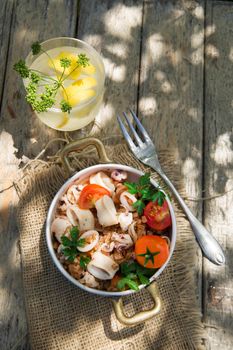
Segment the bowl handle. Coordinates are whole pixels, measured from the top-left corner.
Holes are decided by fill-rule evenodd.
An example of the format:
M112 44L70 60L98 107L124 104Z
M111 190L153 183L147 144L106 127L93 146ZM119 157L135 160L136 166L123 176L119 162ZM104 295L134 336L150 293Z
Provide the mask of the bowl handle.
M154 301L154 305L151 309L139 312L140 313L135 314L132 316L126 316L124 312L124 308L123 304L122 297L117 300L113 300L113 306L116 317L118 321L127 326L133 326L146 321L146 320L150 319L159 313L161 308L161 301L158 288L156 282L152 282L147 288L147 289L151 295L151 296Z
M71 167L70 162L67 156L71 152L84 149L89 146L94 146L97 150L100 161L100 162L107 163L111 162L111 161L107 156L103 143L98 139L97 138L87 137L88 138L84 138L71 142L64 147L60 154L61 160L65 167L68 172L68 173L72 173L76 170Z

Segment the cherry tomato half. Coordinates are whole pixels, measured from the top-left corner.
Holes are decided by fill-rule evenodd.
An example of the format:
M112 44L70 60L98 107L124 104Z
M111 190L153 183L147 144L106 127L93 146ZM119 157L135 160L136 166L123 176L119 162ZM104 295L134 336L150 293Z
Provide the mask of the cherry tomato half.
M141 265L147 268L158 268L162 266L166 261L168 259L169 253L169 249L168 244L166 239L160 236L152 235L145 235L140 238L140 239L136 241L135 246L135 253L137 262Z
M80 196L78 200L78 204L81 209L88 209L93 208L96 201L105 195L106 195L110 196L110 192L108 190L101 186L96 184L90 184L86 186L85 186L81 192Z
M148 226L158 231L161 231L169 227L172 223L169 208L166 200L165 199L161 207L157 202L149 202L146 206L144 210L144 216L146 217Z

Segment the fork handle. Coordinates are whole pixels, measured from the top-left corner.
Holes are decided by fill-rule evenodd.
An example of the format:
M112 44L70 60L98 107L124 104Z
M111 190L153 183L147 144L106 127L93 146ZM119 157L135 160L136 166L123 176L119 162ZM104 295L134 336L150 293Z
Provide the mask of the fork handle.
M168 187L170 188L177 200L189 220L190 224L195 235L196 239L204 254L210 261L217 265L221 265L225 263L225 257L222 249L219 244L211 234L207 230L199 220L195 217L182 198L168 177L162 171L158 171L158 169L155 169L159 174L162 178Z

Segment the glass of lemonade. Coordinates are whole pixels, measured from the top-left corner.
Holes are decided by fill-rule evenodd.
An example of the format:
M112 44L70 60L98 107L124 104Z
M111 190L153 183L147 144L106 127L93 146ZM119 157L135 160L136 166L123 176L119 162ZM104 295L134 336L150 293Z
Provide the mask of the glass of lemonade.
M64 80L63 88L59 88L54 106L48 109L44 112L35 112L40 120L48 126L54 129L64 131L72 131L83 128L88 124L93 121L99 110L102 100L104 88L105 74L102 58L96 50L86 43L78 39L66 37L49 39L41 44L43 51L36 55L30 53L26 59L26 63L29 68L47 75L55 79L60 77L63 69L60 64L60 58L68 58L71 62L71 66L67 71L67 79ZM81 67L71 72L74 65L79 54L85 54L89 60L89 65L85 67ZM70 113L61 111L60 102L67 98L72 107ZM25 88L28 83L28 79L24 79Z

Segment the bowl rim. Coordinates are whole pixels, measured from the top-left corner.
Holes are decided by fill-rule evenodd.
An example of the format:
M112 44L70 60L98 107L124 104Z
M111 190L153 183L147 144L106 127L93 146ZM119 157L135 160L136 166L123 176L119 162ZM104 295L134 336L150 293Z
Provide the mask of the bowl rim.
M49 208L46 220L46 240L48 249L53 262L58 269L62 274L65 277L76 286L84 290L93 294L98 295L112 297L120 297L132 294L139 291L130 290L119 292L113 292L101 290L96 289L88 287L82 284L68 273L60 262L57 258L52 243L52 239L51 230L50 230L54 212L58 201L66 190L69 185L74 181L80 178L84 178L87 173L95 172L101 170L105 171L109 169L111 170L116 169L124 170L140 176L144 174L144 172L135 168L126 165L113 163L108 163L104 164L100 164L91 166L81 170L77 172L65 181L65 182L57 192L52 201ZM176 237L177 229L175 212L169 197L166 197L168 204L172 221L171 243L169 256L167 260L163 266L159 269L156 272L150 279L150 284L161 274L168 264L173 254L176 242ZM155 180L151 179L151 183L155 186L158 186L158 184ZM140 290L146 287L145 285L140 285L138 290ZM167 193L163 191L165 194Z

